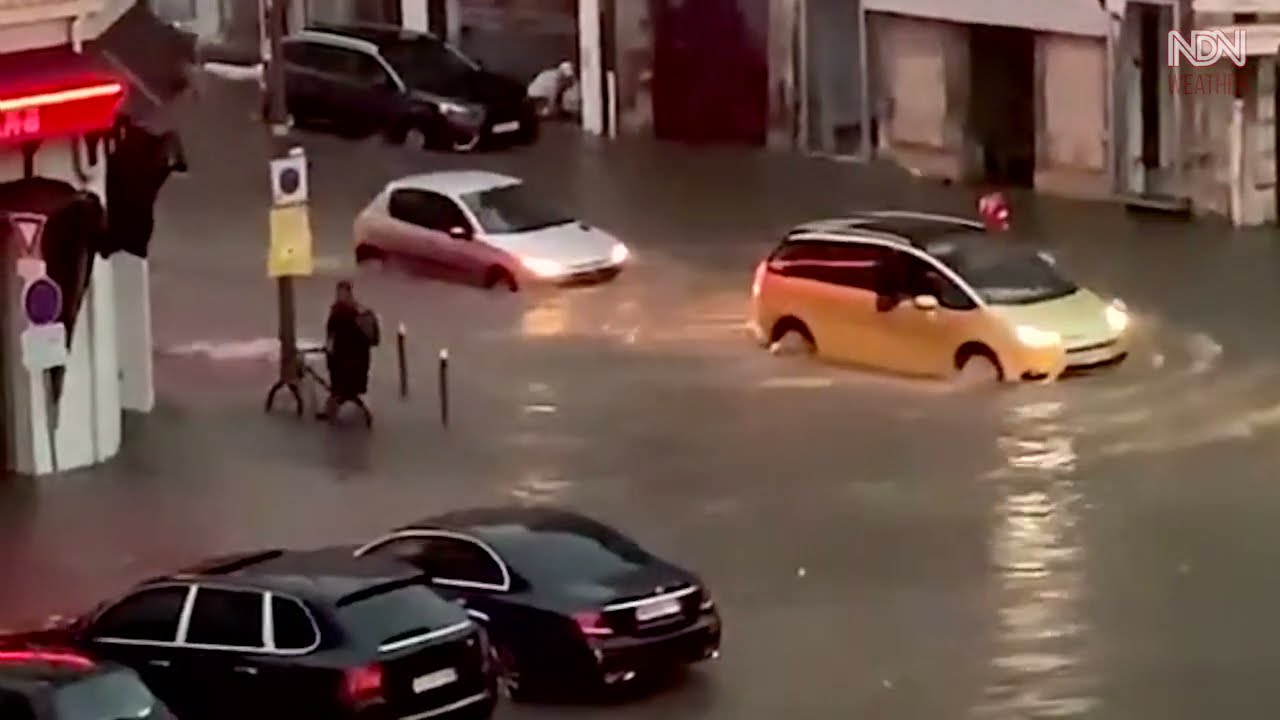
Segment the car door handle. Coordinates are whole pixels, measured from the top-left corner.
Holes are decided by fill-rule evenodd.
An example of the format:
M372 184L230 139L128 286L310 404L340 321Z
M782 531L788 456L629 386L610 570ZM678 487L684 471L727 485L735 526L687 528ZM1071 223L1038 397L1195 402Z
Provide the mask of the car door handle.
M235 672L248 675L258 675L258 669L254 667L250 666L236 666L233 668Z
M168 660L160 659L152 659L148 660L148 664L155 667L166 668L170 667L172 663Z

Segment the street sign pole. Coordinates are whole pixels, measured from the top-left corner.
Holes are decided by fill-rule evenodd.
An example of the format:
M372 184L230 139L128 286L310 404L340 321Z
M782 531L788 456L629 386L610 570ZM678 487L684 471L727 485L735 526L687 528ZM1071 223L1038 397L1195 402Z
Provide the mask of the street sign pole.
M264 66L266 123L274 159L288 157L291 146L288 136L288 116L286 104L282 42L288 2L281 0L261 0L262 9L261 18L265 28ZM297 347L295 292L293 276L285 274L277 277L277 304L280 351L280 368L279 385L291 387L296 397L299 378Z

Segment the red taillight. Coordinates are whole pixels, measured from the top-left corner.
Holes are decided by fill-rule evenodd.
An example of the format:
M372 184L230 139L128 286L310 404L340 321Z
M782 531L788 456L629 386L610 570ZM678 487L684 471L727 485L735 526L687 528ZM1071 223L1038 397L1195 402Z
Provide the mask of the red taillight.
M574 615L574 619L580 631L584 636L593 637L597 637L613 635L614 631L606 625L601 614L597 612L582 612Z
M344 697L349 704L355 707L361 707L374 703L383 702L383 669L378 663L349 669L344 672L344 683L343 687Z

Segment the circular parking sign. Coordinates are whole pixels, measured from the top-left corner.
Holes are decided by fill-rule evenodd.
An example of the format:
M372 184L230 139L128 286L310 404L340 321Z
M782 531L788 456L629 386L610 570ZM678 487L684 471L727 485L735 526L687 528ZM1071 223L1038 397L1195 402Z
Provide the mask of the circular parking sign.
M61 315L63 302L62 293L58 285L46 276L34 279L26 286L23 296L23 305L28 321L32 324L41 325L55 322Z
M281 171L279 178L279 186L281 191L286 194L291 195L295 193L300 189L301 183L301 177L299 172L295 168L287 167Z

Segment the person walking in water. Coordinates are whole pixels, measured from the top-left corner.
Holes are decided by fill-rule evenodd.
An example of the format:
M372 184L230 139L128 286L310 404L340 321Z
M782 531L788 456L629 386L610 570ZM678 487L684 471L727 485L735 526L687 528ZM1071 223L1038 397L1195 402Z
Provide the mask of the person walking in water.
M372 348L380 343L380 332L376 315L357 301L350 281L343 280L337 284L334 301L331 306L326 324L326 356L330 386L330 392L323 408L317 415L318 419L330 420L335 419L339 406L352 401L363 408L362 397L367 392Z

